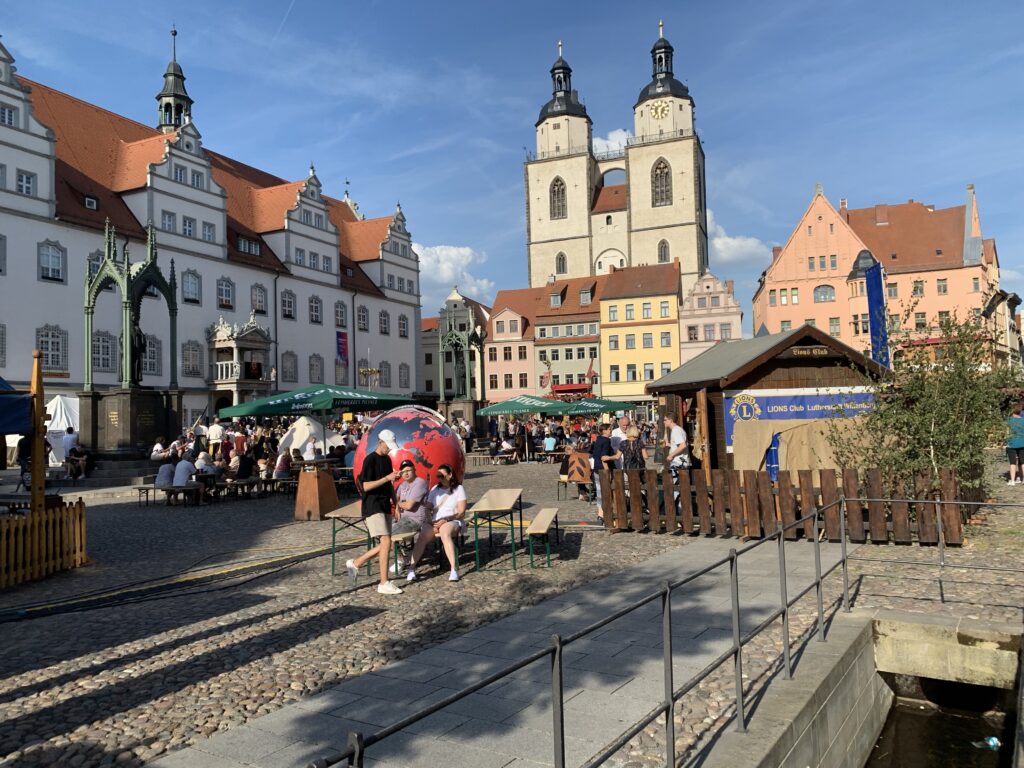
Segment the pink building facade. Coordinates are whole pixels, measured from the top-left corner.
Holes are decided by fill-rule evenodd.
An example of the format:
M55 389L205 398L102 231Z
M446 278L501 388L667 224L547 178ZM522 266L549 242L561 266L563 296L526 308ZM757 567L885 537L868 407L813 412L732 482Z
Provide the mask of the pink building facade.
M717 343L742 338L742 308L733 295L733 280L722 281L710 273L704 273L684 298L681 307L679 324L680 352L680 364L685 363Z

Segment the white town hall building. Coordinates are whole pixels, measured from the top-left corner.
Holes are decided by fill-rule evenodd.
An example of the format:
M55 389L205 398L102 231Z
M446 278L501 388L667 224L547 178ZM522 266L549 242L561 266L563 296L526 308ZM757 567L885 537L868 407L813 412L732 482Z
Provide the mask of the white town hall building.
M159 266L168 280L174 267L178 303L177 379L188 418L246 399L315 383L351 384L411 395L417 382L420 279L418 262L400 206L392 215L366 220L346 192L342 200L326 196L312 166L300 181L288 181L207 149L194 122L181 68L172 55L159 95L155 129L16 75L13 58L0 43L0 375L17 387L28 385L33 349L41 349L48 392L72 394L84 388L84 297L87 275L98 268L103 255L105 222L115 228L119 258L126 242L132 263L146 259L146 226L154 224ZM92 325L93 385L98 389L118 386L121 296L111 288L97 300ZM171 384L168 313L162 296L142 301L141 326L147 338L142 385L165 389Z

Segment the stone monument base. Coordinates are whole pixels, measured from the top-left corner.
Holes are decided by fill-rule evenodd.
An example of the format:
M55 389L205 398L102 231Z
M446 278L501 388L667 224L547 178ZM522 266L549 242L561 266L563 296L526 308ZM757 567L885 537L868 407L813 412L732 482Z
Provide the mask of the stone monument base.
M148 454L158 436L164 436L168 442L182 433L182 391L135 388L126 390L79 392L80 441L98 458L137 458Z
M478 437L482 435L486 438L486 419L483 424L478 423L477 412L484 405L479 401L464 399L456 399L451 401L439 402L436 410L444 416L446 421L451 423L452 419L464 419L473 425L475 433Z

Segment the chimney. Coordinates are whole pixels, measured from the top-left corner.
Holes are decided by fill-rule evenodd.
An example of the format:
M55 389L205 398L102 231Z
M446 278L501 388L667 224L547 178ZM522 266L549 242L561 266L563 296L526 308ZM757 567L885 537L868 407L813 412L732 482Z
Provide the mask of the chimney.
M875 221L876 225L888 225L887 209L887 205L883 204L875 205Z
M847 210L847 199L845 198L840 198L840 212L843 212Z
M934 204L929 204L925 206L928 211L933 212L934 212L935 208Z
M914 202L913 198L909 198L907 202L909 204L915 203Z
M778 259L781 254L782 248L781 246L773 246L772 253L773 263Z

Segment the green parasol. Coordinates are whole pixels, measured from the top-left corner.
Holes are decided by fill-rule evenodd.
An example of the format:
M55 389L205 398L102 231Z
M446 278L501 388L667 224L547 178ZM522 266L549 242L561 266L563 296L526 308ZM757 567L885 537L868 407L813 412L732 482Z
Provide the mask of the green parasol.
M624 402L608 400L597 398L587 398L571 404L572 408L568 411L569 415L596 415L606 413L613 413L617 411L626 409L629 404Z
M341 386L323 385L312 385L306 387L250 401L221 409L217 415L222 418L300 414L322 412L383 410L415 402L411 398L400 395Z
M536 413L542 413L554 415L562 415L568 412L572 404L561 401L538 397L530 395L518 395L506 400L493 404L481 409L477 413L484 416L517 415Z

